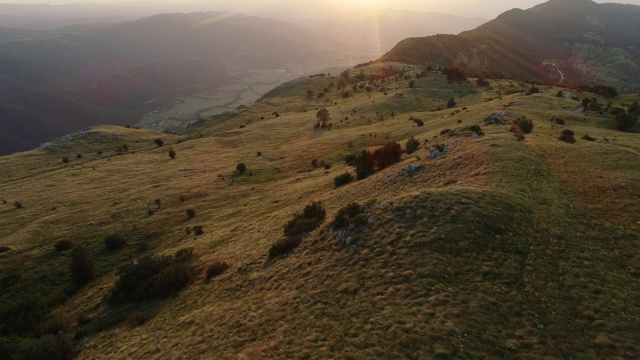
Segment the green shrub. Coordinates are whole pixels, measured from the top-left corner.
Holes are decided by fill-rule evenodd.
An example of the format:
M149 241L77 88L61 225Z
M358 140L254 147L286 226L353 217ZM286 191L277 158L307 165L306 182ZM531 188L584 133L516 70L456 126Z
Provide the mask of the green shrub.
M352 174L347 171L347 172L344 173L335 177L334 182L336 188L350 183L354 181L355 179Z
M271 246L270 250L268 255L270 259L276 258L277 257L288 253L297 247L301 242L301 237L288 237L280 240Z
M107 249L112 250L116 250L120 249L126 245L126 241L122 235L115 233L110 235L109 235L104 239L104 243Z
M64 239L57 241L54 245L55 251L60 252L62 252L71 249L73 246L73 242L69 240Z
M62 160L62 162L66 164L67 163L69 162L69 158L67 157L63 157Z
M359 181L365 178L374 173L374 165L375 167L374 159L372 153L367 150L362 150L362 152L357 156L355 161L356 171L356 176Z
M196 213L194 209L190 208L186 210L186 212L189 218L194 218L196 215Z
M16 209L20 209L24 206L23 205L21 202L17 201L14 202L14 206Z
M73 343L69 337L63 334L59 334L55 335L46 335L37 339L31 338L23 338L19 343L12 359L29 360L69 360L75 358L75 348Z
M534 126L532 121L526 118L526 117L522 117L515 120L515 125L525 134L530 134L532 131Z
M162 147L164 143L163 140L159 139L154 139L155 144L159 147Z
M11 250L11 248L6 246L0 246L0 253L2 253L7 252Z
M243 163L238 163L236 167L236 170L240 173L242 174L245 173L246 169L246 165Z
M193 231L196 236L198 236L203 235L204 231L203 230L203 226L199 225L197 225L193 227Z
M616 115L615 120L615 125L614 125L617 130L625 131L629 131L637 124L638 120L638 115L631 113L625 113Z
M485 135L484 134L480 126L481 125L476 124L467 127L468 130L473 132L479 136Z
M175 159L176 155L176 154L175 150L171 149L170 148L168 155L169 153L169 157L172 159Z
M294 214L292 219L284 226L284 235L287 237L296 237L312 231L321 225L324 221L326 217L326 211L320 202L315 202L315 201L305 206L302 214L298 213Z
M72 253L70 266L70 270L73 281L78 285L82 286L91 281L95 276L95 265L93 260L90 255L89 251L83 247L76 247Z
M406 151L408 154L412 154L413 153L419 148L420 142L412 136L407 142L406 147Z
M176 294L194 281L198 271L194 265L195 258L192 249L182 249L173 256L145 256L137 262L125 265L118 270L118 280L109 297L109 303L113 305L140 302L165 298Z
M571 143L573 143L572 144L576 142L574 135L574 131L568 129L564 129L559 139L564 142Z
M350 154L352 155L347 155L344 160L346 164L351 166L355 165L355 161L357 157L356 155Z
M454 99L452 98L450 98L447 103L447 108L454 108L456 105L456 103Z
M206 279L209 280L218 276L224 273L230 267L228 263L220 261L217 261L213 263L207 268L206 275Z
M354 223L356 219L359 215L364 215L365 210L363 206L355 202L352 202L338 210L334 218L332 225L333 229L338 229L347 227L350 223ZM357 225L361 225L366 224L366 218L364 219L364 223L362 223L362 217L359 218Z

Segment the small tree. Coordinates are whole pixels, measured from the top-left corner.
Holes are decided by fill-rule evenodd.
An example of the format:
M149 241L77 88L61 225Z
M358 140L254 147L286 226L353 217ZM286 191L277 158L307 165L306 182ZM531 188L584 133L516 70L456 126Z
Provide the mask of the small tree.
M454 99L452 98L450 98L447 103L447 108L452 108L456 106L456 103Z
M359 181L374 173L374 160L372 154L366 150L362 150L362 152L357 156L355 160L356 172L356 176Z
M419 148L420 142L412 136L407 142L406 147L406 151L408 154L412 154L413 153Z
M83 247L77 247L73 250L71 258L70 271L73 279L75 283L81 286L91 281L95 276L95 265L87 249Z
M415 86L415 82L414 80L410 80L408 84L409 88L414 88Z
M169 153L169 157L172 159L175 159L176 155L176 152L172 149L170 149L168 155Z
M154 139L155 144L159 147L162 147L164 143L163 140L162 140L158 138L159 139Z
M334 184L336 188L350 183L354 181L355 180L352 174L348 172L343 173L343 174L336 176L334 180Z
M330 112L325 108L323 106L316 114L316 118L324 123L325 123L329 120L330 116Z
M236 170L242 174L245 173L246 169L246 165L243 163L238 163L236 167Z

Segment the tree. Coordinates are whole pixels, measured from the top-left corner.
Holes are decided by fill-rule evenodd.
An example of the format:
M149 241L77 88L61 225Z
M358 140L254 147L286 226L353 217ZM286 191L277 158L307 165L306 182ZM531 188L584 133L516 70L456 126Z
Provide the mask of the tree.
M323 107L317 112L316 117L317 118L321 121L326 122L329 118L330 117L330 113L327 109Z
M306 92L306 98L311 99L314 97L314 94L313 90L309 89Z
M407 142L406 147L406 151L408 154L412 154L413 153L418 149L420 142L412 136Z
M628 131L637 124L638 120L638 115L633 114L629 113L624 113L616 115L615 122L615 128L622 131Z
M84 285L90 281L95 277L95 265L87 249L83 247L77 247L73 250L71 258L70 271L73 279L76 284L80 285Z
M170 149L169 152L169 156L171 159L175 159L176 155L176 152L172 149Z
M362 152L357 156L355 160L356 172L356 176L359 181L374 173L374 162L372 154L366 150L362 150Z
M452 98L450 98L447 103L447 108L452 108L456 106L456 103L454 99Z
M414 88L415 84L415 81L414 80L410 80L408 84L409 88Z

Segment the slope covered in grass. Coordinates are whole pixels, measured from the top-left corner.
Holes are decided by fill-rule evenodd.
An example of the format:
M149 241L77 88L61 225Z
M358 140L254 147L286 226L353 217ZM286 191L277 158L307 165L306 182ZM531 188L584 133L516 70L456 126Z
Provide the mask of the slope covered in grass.
M640 147L637 134L612 130L613 116L571 112L581 104L568 97L556 97L559 88L541 88L541 94L523 95L531 85L495 80L486 88L471 83L449 84L441 73L422 73L422 69L396 64L397 73L367 91L365 86L337 90L340 77L309 78L277 88L253 106L197 123L186 135L169 135L116 127L92 129L89 135L63 139L64 147L52 143L39 150L0 158L0 196L8 202L0 206L0 245L11 248L0 255L3 280L0 301L3 318L18 306L42 310L33 327L3 331L3 344L11 342L8 333L18 334L16 353L24 350L26 339L51 334L54 322L73 338L80 358L329 358L532 357L567 358L637 357L640 351L639 337L638 218ZM121 265L147 255L171 255L192 247L199 278L175 297L121 306L108 304ZM394 140L404 144L412 135L422 143L418 151L363 180L335 188L334 177L354 169L342 159ZM283 226L310 201L320 201L327 210L327 220L288 255L269 260L269 248L283 237ZM95 263L97 277L85 287L74 286L69 271L71 252L55 252L53 243L64 238L86 247ZM353 201L363 205L367 221L343 234L330 226L338 210ZM519 142L507 122L525 117L533 121L533 131ZM106 250L103 238L116 232L127 240L121 250ZM329 110L331 129L314 129L318 109ZM206 268L215 262L225 262L231 267L215 278L207 279ZM576 144L558 141L563 128L575 131ZM615 107L631 103L638 94L613 99ZM352 70L346 82L362 83L359 69ZM363 76L382 72L382 64L362 69ZM498 110L505 113L495 125L485 120ZM448 145L443 155L428 158L437 145ZM29 293L45 294L33 305ZM235 170L239 162L247 166L244 174ZM481 136L468 128L480 124ZM313 159L330 166L312 167ZM203 234L195 235L193 227L202 226ZM597 140L581 140L586 133ZM446 108L452 97L457 106ZM153 142L162 137L162 148Z

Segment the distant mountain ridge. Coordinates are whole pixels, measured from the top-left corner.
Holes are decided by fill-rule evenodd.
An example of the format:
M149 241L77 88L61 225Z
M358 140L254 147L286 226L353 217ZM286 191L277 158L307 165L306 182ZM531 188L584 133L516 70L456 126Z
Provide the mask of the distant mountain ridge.
M640 6L609 3L598 4L590 0L552 0L527 10L515 9L506 12L473 30L467 31L455 36L440 35L420 38L410 38L402 41L379 60L384 61L400 61L414 64L451 65L461 66L473 72L498 71L517 78L543 80L556 84L593 84L600 83L614 86L623 91L636 91L640 89Z

